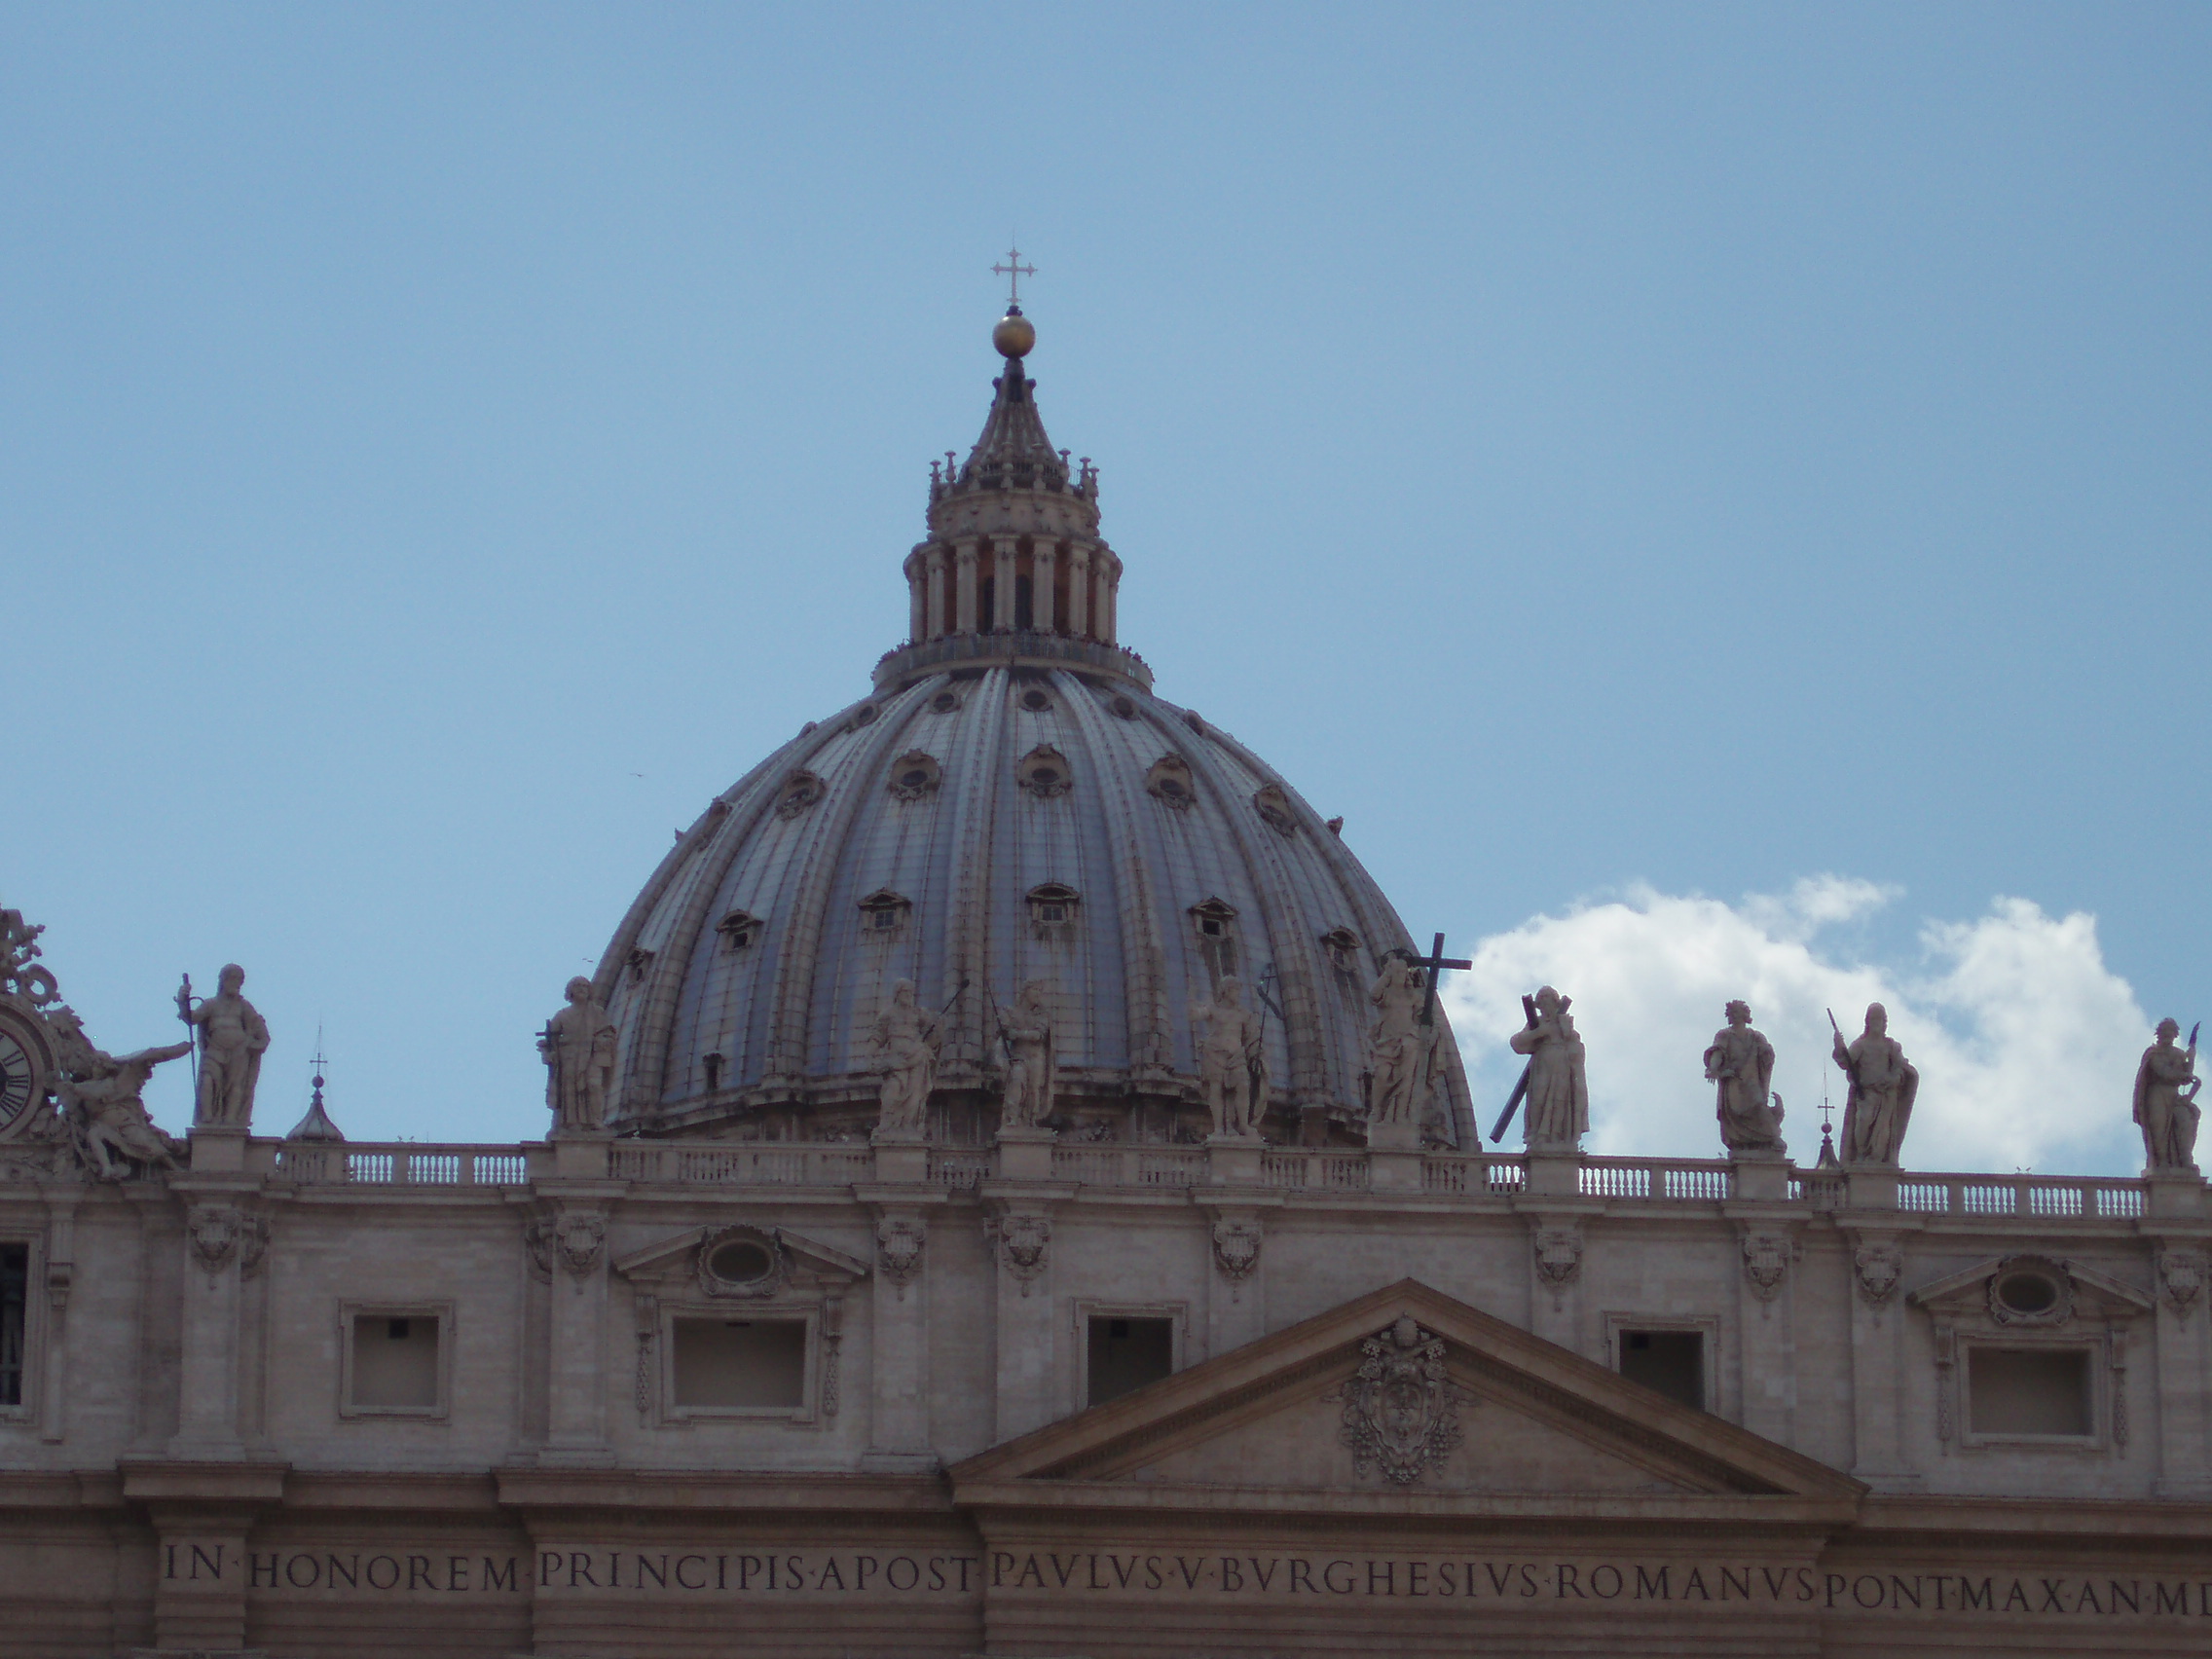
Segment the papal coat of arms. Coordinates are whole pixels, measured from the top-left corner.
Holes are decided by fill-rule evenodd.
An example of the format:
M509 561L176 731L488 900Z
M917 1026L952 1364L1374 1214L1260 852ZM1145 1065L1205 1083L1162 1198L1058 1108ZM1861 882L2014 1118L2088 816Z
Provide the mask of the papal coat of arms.
M1403 1315L1390 1328L1360 1343L1361 1362L1355 1377L1323 1397L1343 1401L1341 1440L1352 1453L1356 1471L1364 1476L1372 1464L1392 1483L1407 1486L1440 1463L1462 1440L1456 1406L1468 1396L1448 1380L1443 1341Z

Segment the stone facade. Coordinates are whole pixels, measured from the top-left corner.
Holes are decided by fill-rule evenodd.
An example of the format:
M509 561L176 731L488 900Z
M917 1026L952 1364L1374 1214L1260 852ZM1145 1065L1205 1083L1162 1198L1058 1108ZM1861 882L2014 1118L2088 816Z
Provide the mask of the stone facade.
M879 670L876 692L721 796L661 866L547 1045L558 1131L541 1144L432 1146L345 1142L320 1108L285 1140L209 1120L180 1148L139 1123L135 1089L174 1050L115 1058L91 1048L12 913L0 1018L0 1654L511 1655L1253 1653L2197 1653L2212 1637L2212 1199L2193 1167L2127 1181L1796 1165L1753 1135L1734 1160L1589 1158L1557 1101L1529 1151L1480 1151L1452 1043L1411 1023L1411 940L1336 835L1273 774L1195 715L1158 702L1112 634L1120 562L1096 538L1096 475L1051 453L1014 352L978 452L933 486L930 540L907 562L916 637ZM1269 1015L1213 1057L1250 1082L1254 1133L1212 1133L1193 1008L1241 975ZM891 1058L933 1044L925 1123L874 1125ZM1421 1102L1420 1133L1367 1134L1370 1098ZM871 1043L899 979L924 988L907 1027ZM997 630L981 624L975 568L989 545Z

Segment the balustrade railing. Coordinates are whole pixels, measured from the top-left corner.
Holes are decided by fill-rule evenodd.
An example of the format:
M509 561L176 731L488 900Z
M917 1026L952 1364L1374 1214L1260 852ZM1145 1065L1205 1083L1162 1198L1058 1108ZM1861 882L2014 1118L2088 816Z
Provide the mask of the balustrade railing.
M432 1189L512 1188L552 1175L563 1154L547 1143L482 1146L401 1143L301 1143L263 1139L250 1143L246 1169L297 1186ZM607 1173L613 1179L640 1183L726 1187L845 1187L876 1179L876 1150L863 1143L617 1142L606 1144ZM2140 1217L2146 1212L2146 1182L2128 1178L1903 1172L1894 1175L1896 1208L1920 1215L2053 1223ZM1209 1149L1192 1146L1083 1143L1052 1148L1053 1178L1098 1188L1169 1189L1208 1186L1220 1172ZM1587 1157L1578 1163L1576 1191L1585 1198L1640 1202L1716 1202L1734 1196L1732 1168L1726 1161ZM1359 1148L1269 1146L1258 1156L1257 1185L1313 1196L1370 1192L1370 1155ZM1480 1199L1518 1196L1527 1184L1523 1155L1471 1151L1421 1156L1421 1191L1430 1197ZM1854 1192L1854 1178L1841 1170L1791 1168L1787 1199L1821 1212L1885 1204L1888 1193ZM947 1189L974 1191L996 1171L994 1148L931 1144L927 1178ZM1237 1183L1253 1175L1246 1162Z

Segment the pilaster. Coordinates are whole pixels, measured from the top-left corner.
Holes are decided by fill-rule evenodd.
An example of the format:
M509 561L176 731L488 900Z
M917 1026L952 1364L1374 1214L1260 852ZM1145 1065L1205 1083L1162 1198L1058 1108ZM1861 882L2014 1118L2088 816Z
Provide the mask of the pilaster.
M1792 1205L1730 1201L1722 1207L1737 1226L1739 1242L1738 1311L1741 1425L1787 1446L1794 1444L1793 1430L1796 1383L1793 1298L1802 1217Z
M1068 565L1068 614L1065 625L1067 633L1078 638L1087 637L1089 626L1089 591L1091 562L1089 549L1081 540L1070 544L1067 555Z
M1906 1231L1898 1221L1877 1221L1842 1229L1847 1257L1851 1385L1854 1427L1853 1475L1879 1491L1915 1491L1925 1483L1922 1475L1910 1466L1906 1432L1907 1370L1902 1286Z
M993 539L994 569L993 612L990 625L994 631L1011 631L1014 628L1015 570L1015 541L1011 535Z
M926 553L926 637L932 640L942 637L947 630L946 617L946 593L947 566L946 549L940 544L931 544Z
M1032 625L1038 632L1054 633L1055 596L1054 592L1055 557L1053 543L1040 540L1034 543L1031 557L1032 574Z
M184 1261L181 1284L178 1428L167 1447L171 1457L234 1461L246 1456L240 1425L243 1260L249 1246L260 1242L248 1236L266 1225L245 1206L259 1183L241 1174L205 1174L203 1169L232 1161L222 1155L244 1147L243 1133L217 1133L196 1128L192 1136L193 1173L172 1179L169 1192L185 1203ZM217 1157L203 1157L212 1147Z
M551 1262L547 1364L548 1435L539 1462L592 1466L612 1461L607 1436L606 1317L608 1300L608 1208L622 1187L613 1183L563 1182L553 1200L548 1246ZM604 1144L597 1146L604 1165Z
M963 540L955 545L955 624L957 632L970 633L977 631L977 576L978 543L974 540Z
M1194 1362L1220 1356L1266 1334L1266 1236L1269 1218L1284 1201L1279 1193L1222 1193L1193 1194L1209 1224L1211 1270L1208 1275L1205 1352L1192 1357Z
M1004 1442L1043 1425L1060 1416L1055 1380L1056 1339L1053 1233L1056 1202L1068 1190L1056 1184L997 1180L986 1184L984 1228L993 1262L995 1311L995 1440Z
M44 1253L46 1299L43 1362L37 1405L41 1440L49 1444L62 1443L67 1434L67 1307L74 1280L74 1215L83 1188L72 1185L55 1185L46 1191L48 1225Z
M870 1471L892 1473L923 1472L936 1467L929 1409L929 1237L949 1196L940 1190L910 1190L878 1186L855 1190L874 1218L875 1270L870 1287L871 1414L869 1443L861 1466Z
M2212 1499L2212 1311L2208 1311L2206 1284L2211 1268L2212 1227L2174 1223L2153 1236L2155 1383L2157 1392L2160 1464L2155 1488L2160 1496L2204 1502Z

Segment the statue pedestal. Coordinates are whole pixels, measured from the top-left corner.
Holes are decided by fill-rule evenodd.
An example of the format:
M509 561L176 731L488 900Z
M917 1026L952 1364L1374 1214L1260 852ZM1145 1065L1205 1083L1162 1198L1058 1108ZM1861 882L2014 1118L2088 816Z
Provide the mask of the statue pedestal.
M1407 1120L1393 1120L1378 1121L1370 1119L1366 1126L1366 1141L1371 1151L1419 1151L1419 1126Z
M870 1137L873 1150L873 1178L877 1183L917 1184L928 1181L928 1147L921 1131L877 1130Z
M1531 1149L1526 1155L1527 1177L1524 1192L1529 1197L1578 1197L1580 1193L1581 1157L1578 1149L1564 1148Z
M1256 1137L1209 1135L1204 1143L1207 1150L1210 1185L1255 1185L1262 1179L1262 1161L1266 1143Z
M1893 1165L1846 1164L1845 1169L1849 1209L1895 1210L1899 1208L1899 1169Z
M1368 1157L1370 1192L1405 1194L1421 1192L1423 1185L1421 1155L1418 1149L1380 1147L1371 1144Z
M1778 1151L1770 1153L1739 1153L1732 1158L1731 1198L1738 1200L1774 1202L1787 1201L1788 1195L1788 1164L1785 1154Z
M245 1126L201 1125L190 1130L190 1165L194 1173L240 1173L243 1171L249 1131Z
M1050 1180L1052 1175L1052 1148L1057 1139L1057 1131L1046 1128L1012 1127L1001 1128L997 1136L998 1156L997 1176L1009 1180Z
M2204 1178L2193 1170L2159 1170L2148 1172L2146 1213L2151 1216L2176 1218L2201 1218L2207 1213L2207 1192Z
M571 1132L554 1136L555 1177L566 1180L606 1180L608 1174L610 1137Z

